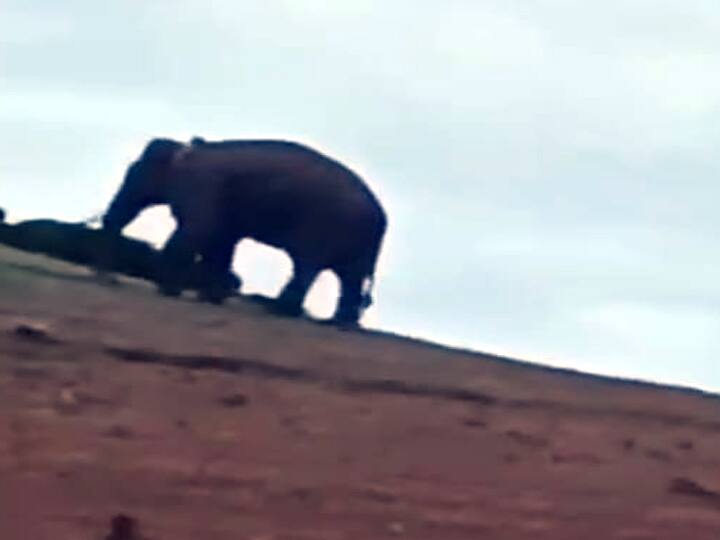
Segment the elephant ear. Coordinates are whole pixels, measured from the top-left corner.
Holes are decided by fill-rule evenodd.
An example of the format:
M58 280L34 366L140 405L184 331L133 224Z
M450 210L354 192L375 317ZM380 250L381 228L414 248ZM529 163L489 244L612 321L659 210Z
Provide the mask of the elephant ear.
M146 147L141 157L141 161L156 164L167 164L174 158L178 151L185 147L184 145L176 141L169 139L153 139Z

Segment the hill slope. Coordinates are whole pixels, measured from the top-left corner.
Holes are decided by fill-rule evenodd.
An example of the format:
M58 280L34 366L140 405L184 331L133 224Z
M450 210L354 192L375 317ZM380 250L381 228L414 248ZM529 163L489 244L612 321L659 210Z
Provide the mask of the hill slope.
M478 539L716 539L720 525L720 399L699 392L606 379L550 369L371 332L344 332L317 324L270 317L256 304L236 300L224 308L162 298L142 283L124 279L120 286L104 285L83 268L0 247L0 527L3 539L100 539L108 532L109 517L123 512L137 519L145 535L156 540L213 539Z

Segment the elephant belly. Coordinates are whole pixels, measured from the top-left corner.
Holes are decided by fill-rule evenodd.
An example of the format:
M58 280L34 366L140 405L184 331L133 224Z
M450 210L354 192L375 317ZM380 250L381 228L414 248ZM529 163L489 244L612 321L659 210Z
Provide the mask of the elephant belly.
M317 214L300 216L291 214L278 217L251 228L247 236L259 242L287 251L291 257L311 261L318 266L329 267L348 250L355 251L356 247L352 245L356 243L359 230L362 231L361 224L352 224L337 216L328 216L319 211Z

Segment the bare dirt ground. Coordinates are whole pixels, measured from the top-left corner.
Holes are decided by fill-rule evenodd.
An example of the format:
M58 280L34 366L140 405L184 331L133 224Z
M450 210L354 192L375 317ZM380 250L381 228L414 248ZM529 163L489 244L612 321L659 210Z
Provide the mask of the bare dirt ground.
M319 540L405 538L409 539L698 540L720 538L720 398L697 392L605 379L538 367L371 332L344 332L310 322L268 317L259 306L239 299L222 308L158 297L147 285L124 279L120 286L103 285L85 269L0 247L0 538L4 540L77 540L106 538L111 517L123 513L137 520L142 537L157 540ZM139 536L116 534L113 540L130 540Z

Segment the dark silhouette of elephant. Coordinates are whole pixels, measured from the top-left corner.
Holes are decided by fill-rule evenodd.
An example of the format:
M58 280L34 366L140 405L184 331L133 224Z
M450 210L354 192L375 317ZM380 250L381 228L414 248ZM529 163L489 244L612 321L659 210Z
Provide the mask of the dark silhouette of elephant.
M81 223L71 223L49 219L36 219L24 221L13 225L0 222L0 243L26 251L40 253L69 262L90 267L107 272L114 272L137 278L155 282L164 274L164 257L148 243L120 235L109 234L105 231L90 228ZM199 290L207 286L204 282L206 274L200 265L196 264L187 274L180 288ZM218 287L224 287L229 295L241 286L239 278L229 272Z
M364 308L371 304L371 291L376 264L387 224L385 213L376 197L356 174L338 162L308 147L293 142L266 140L239 140L211 142L196 137L189 145L168 139L153 139L128 170L121 186L103 217L103 228L119 233L145 208L160 204L169 204L178 226L163 250L173 270L164 276L160 289L162 294L178 295L178 282L191 261L200 259L209 277L228 273L236 243L246 237L285 250L293 262L293 274L274 304L275 311L292 316L299 315L308 290L319 273L331 269L340 279L341 293L333 320L342 324L357 324ZM217 279L208 277L200 298L221 304L226 295L222 287L216 287Z

